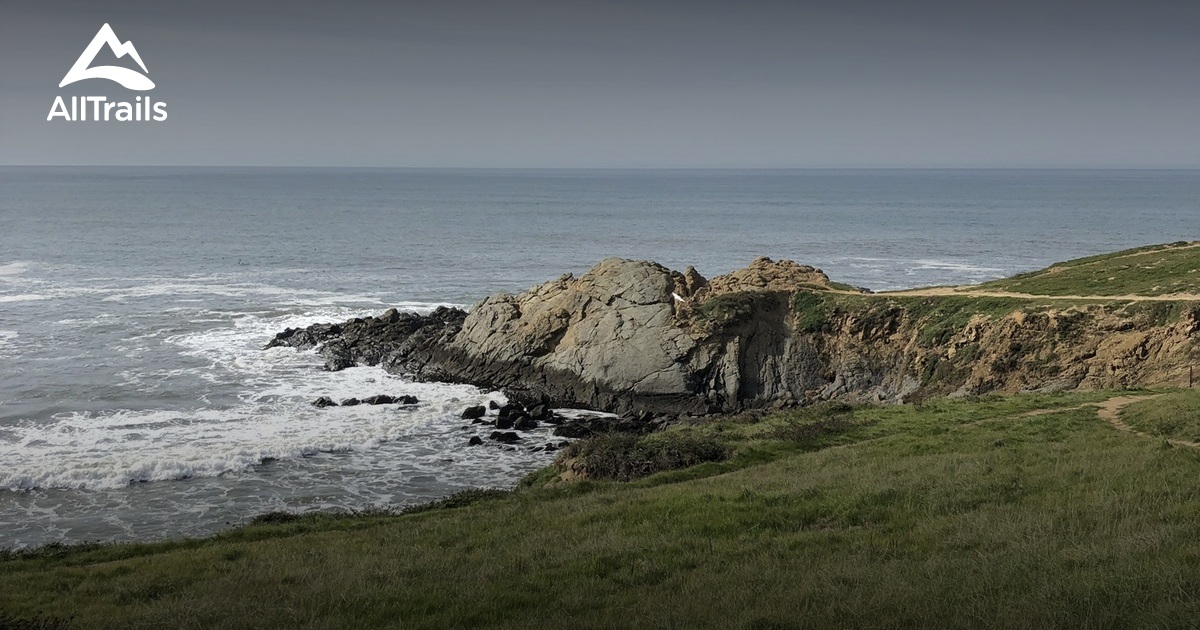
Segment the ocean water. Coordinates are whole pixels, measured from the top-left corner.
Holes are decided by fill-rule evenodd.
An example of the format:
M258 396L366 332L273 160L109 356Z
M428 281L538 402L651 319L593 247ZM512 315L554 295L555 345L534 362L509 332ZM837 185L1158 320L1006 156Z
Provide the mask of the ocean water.
M519 291L566 272L581 273L606 256L652 259L679 270L690 264L707 276L728 272L762 255L816 265L838 280L878 290L987 280L1070 258L1144 244L1200 238L1200 171L482 171L334 169L4 168L0 168L0 548L66 541L150 539L212 533L269 510L351 509L412 504L468 487L509 486L553 457L531 449L553 439L544 431L519 448L465 446L474 431L457 418L462 408L503 396L464 386L412 383L370 367L324 373L315 354L262 348L276 331L379 312L392 306L424 312L442 304L465 306L495 291ZM307 403L318 396L361 397L380 393L417 395L421 405L317 409Z

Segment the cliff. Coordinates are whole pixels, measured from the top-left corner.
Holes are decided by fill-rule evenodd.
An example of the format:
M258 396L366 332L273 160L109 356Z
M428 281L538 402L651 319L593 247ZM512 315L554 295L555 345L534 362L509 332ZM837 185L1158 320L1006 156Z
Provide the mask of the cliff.
M817 268L762 257L732 274L706 279L690 268L681 274L652 262L607 259L579 278L567 275L518 295L494 294L467 312L443 308L428 316L397 313L280 333L270 346L320 347L330 369L370 363L419 379L469 383L503 390L518 400L621 412L633 410L699 413L796 404L822 399L900 402L935 396L1059 389L1088 389L1189 384L1189 366L1198 363L1200 328L1200 249L1194 244L1176 244L1072 261L1011 280L1043 291L1019 293L1002 284L875 294L832 282ZM1081 296L1067 291L1086 279L1106 289ZM1171 276L1154 283L1155 274Z

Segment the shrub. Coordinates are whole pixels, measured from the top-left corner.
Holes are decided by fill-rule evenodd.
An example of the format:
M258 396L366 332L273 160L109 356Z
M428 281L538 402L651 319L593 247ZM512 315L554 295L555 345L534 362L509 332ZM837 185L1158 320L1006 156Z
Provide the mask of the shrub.
M825 299L819 294L807 291L798 291L793 298L793 306L796 318L796 329L801 332L812 333L820 332L826 329L828 322L828 317L825 305Z
M784 441L800 443L806 446L819 447L824 438L842 434L854 426L853 417L853 408L844 403L836 401L815 405L798 411L789 416L785 422L774 430L772 438Z
M575 459L578 465L587 476L593 479L627 481L644 477L660 472L685 468L708 462L723 461L729 457L729 448L713 437L676 433L654 435L642 437L628 434L609 433L595 436L570 444L563 452L558 461L560 465L567 459Z

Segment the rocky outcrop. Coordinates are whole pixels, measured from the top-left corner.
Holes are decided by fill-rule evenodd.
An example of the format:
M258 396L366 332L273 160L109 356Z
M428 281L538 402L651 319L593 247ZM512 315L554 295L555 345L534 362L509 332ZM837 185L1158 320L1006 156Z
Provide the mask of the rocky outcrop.
M390 310L381 316L283 331L268 346L317 347L331 371L358 364L376 364L417 379L469 383L506 392L512 400L531 405L542 402L622 413L634 410L701 413L803 403L819 399L898 401L936 395L959 395L995 391L1172 385L1196 358L1200 305L1178 302L1165 309L1123 302L1080 304L1048 301L872 295L833 283L817 268L760 257L746 268L707 280L691 268L681 274L651 262L607 259L579 278L566 275L518 295L498 294L477 303L469 313L444 307L424 316Z
M356 318L340 324L318 324L303 328L290 328L278 334L266 347L290 347L303 350L315 347L324 358L326 369L336 371L359 364L375 365L389 355L437 346L450 340L466 318L466 313L459 309L440 307L427 316L390 309L377 317Z

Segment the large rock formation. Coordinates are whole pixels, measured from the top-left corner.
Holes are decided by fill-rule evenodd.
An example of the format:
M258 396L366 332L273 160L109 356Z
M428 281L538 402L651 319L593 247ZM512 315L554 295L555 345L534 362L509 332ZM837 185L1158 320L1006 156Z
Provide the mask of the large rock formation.
M496 294L475 305L468 314L456 309L439 309L426 317L390 310L379 317L284 331L270 346L319 347L332 371L356 364L375 364L418 379L464 382L503 390L517 400L615 411L712 412L795 403L828 398L886 401L1002 390L1091 388L1171 384L1185 377L1187 364L1195 359L1200 306L1181 302L1159 311L1127 303L1081 305L1025 300L979 302L971 297L876 296L833 284L819 269L761 257L745 268L707 281L691 268L681 274L652 263L609 258L579 278L567 275L518 295Z

